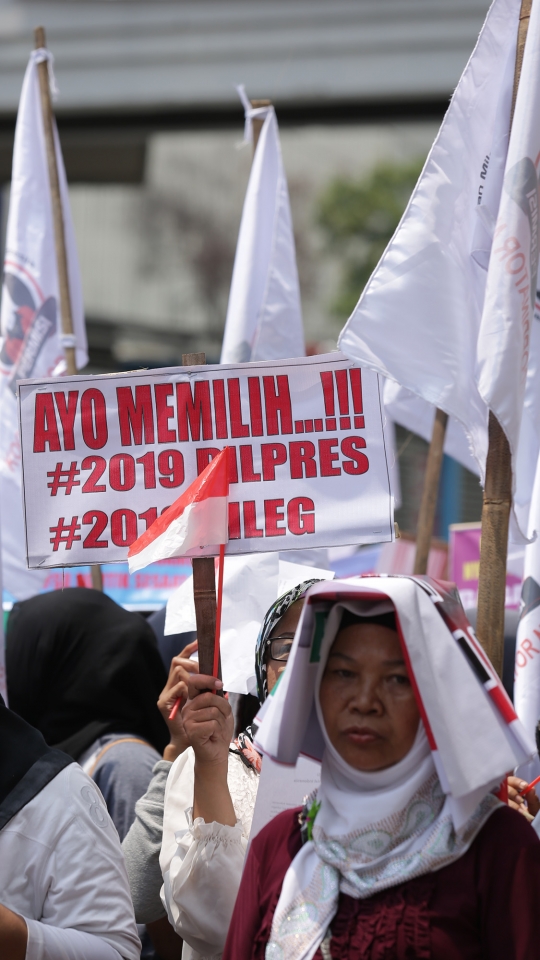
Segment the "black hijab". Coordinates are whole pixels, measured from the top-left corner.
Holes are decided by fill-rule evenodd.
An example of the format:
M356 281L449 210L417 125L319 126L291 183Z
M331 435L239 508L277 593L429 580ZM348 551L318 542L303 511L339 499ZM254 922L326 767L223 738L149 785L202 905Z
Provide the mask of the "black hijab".
M145 739L161 753L169 740L168 730L156 706L157 699L166 682L166 673L158 651L154 633L141 615L126 611L103 593L85 588L73 588L39 595L14 605L9 617L6 640L6 659L8 694L11 709L39 730L49 745L58 747L76 759L99 737L107 733L130 733Z
M48 747L42 735L9 709L0 694L0 830L64 768L73 762L72 758L58 750Z

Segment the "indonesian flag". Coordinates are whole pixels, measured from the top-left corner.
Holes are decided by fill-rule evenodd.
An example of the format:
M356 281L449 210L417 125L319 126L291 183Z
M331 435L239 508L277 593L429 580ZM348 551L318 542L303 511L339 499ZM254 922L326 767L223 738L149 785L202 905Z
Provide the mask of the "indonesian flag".
M184 492L130 547L128 552L129 572L132 573L155 561L186 555L204 546L228 543L228 497L229 489L228 466L228 448L224 448Z

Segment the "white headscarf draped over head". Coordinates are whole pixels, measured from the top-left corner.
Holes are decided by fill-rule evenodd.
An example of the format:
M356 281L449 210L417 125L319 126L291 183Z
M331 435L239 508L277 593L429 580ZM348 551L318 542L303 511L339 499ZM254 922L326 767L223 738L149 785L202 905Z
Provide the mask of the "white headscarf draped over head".
M322 761L321 785L317 795L318 809L310 841L303 845L285 876L266 952L267 960L311 960L336 912L340 890L355 898L365 898L381 890L442 868L464 854L491 813L501 804L492 792L511 769L535 753L497 676L468 623L455 588L423 577L371 577L343 582L323 583L309 589L286 672L258 715L257 746L279 763L294 764L300 753ZM348 765L329 742L318 699L321 677L345 609L362 618L394 612L404 655L422 719L412 749L399 763L377 772L361 772Z

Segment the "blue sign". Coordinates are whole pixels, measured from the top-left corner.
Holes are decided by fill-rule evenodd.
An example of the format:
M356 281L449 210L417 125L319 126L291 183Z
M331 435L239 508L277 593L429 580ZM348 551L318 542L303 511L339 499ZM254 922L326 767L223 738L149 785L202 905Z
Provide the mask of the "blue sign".
M129 610L140 611L152 611L165 606L170 596L192 573L191 560L184 558L175 558L156 562L130 576L127 562L102 565L103 591L120 605ZM71 567L49 569L42 592L75 587L92 587L90 566L75 566ZM17 599L4 590L3 597L4 609L9 609Z

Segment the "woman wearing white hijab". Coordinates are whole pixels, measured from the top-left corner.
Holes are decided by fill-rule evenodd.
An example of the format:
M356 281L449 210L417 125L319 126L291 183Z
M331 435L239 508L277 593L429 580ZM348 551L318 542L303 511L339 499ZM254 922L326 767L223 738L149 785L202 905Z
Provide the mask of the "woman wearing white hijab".
M285 675L259 714L258 747L279 762L293 764L300 753L322 760L321 787L301 811L286 811L270 823L252 842L226 944L223 960L302 960L340 958L355 960L526 960L540 954L540 923L536 901L540 886L540 842L525 820L500 801L494 793L506 774L534 752L500 683L467 622L455 590L426 578L385 577L318 585L309 591Z

